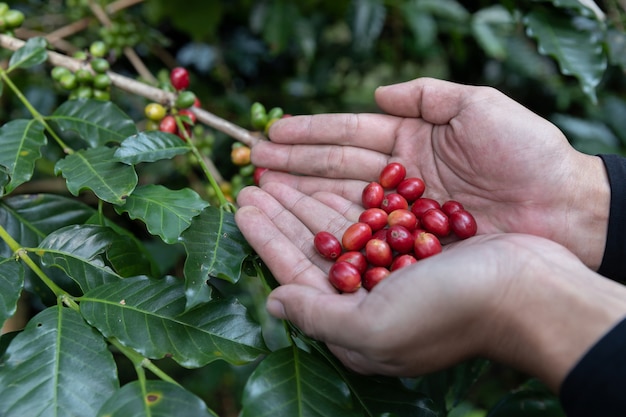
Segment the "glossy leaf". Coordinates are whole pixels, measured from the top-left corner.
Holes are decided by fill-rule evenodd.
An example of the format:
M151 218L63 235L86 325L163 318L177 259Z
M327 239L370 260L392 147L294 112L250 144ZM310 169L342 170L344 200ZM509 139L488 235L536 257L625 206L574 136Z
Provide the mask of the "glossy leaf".
M33 119L27 120L23 119L19 119L8 122L0 128L0 142L2 145L0 148L0 164L8 168L8 173L10 177L10 181L5 188L6 193L10 193L18 186L28 181L32 177L35 167L35 163L41 156L40 148L47 143L43 125Z
M347 385L329 365L321 359L295 347L289 347L271 353L257 366L248 380L243 392L241 417L276 416L302 417L355 416L362 415L355 410L350 392Z
M182 232L189 227L193 218L210 205L194 191L188 188L177 190L172 190L160 185L145 185L137 188L126 200L125 205L116 207L116 211L120 214L124 212L128 213L131 219L140 219L145 223L150 233L160 236L167 243L173 244L177 242Z
M383 0L353 0L351 3L351 11L349 15L349 20L352 31L352 36L354 47L357 52L369 52L380 35L385 22L386 10Z
M524 18L527 34L537 40L539 53L554 57L559 64L561 72L565 75L571 75L577 78L583 90L592 101L596 103L596 94L595 90L602 78L607 67L607 59L603 47L603 40L597 22L590 20L583 21L585 25L577 25L581 18L577 20L556 13L552 13L539 9L535 9Z
M107 147L101 147L77 151L67 156L55 164L55 174L61 173L67 181L67 188L74 196L78 196L81 190L88 189L94 192L100 199L113 204L124 204L126 198L134 189L138 181L137 175L133 167L116 161L113 156L115 150Z
M207 207L201 214L192 220L192 225L181 236L181 241L185 247L187 257L184 267L187 300L187 310L209 300L211 296L207 282L210 278L215 277L226 280L233 283L238 281L241 275L241 267L246 257L252 253L251 248L239 230L234 220L234 215L216 207Z
M60 229L48 235L40 244L37 251L41 258L42 265L50 267L54 266L61 269L79 285L83 292L90 290L106 283L118 281L121 277L104 264L102 256L109 247L119 244L123 237L118 235L110 228L92 225L75 225Z
M29 195L16 195L0 200L0 222L10 235L24 247L35 247L51 232L62 227L73 224L80 224L86 221L94 212L92 208L77 200L63 196L50 194L31 194ZM0 244L0 257L11 257L11 252L7 245Z
M68 308L54 306L43 311L32 318L24 330L11 341L3 357L0 369L0 416L72 416L81 417L94 416L103 403L118 389L117 370L113 357L101 335L85 323L78 313Z
M61 131L73 131L93 148L103 146L110 142L118 143L130 136L137 134L137 129L133 120L116 105L112 102L92 99L68 100L57 108L55 112L46 118L53 123Z
M514 23L513 18L508 10L503 5L494 5L478 11L473 15L471 25L474 36L477 41L488 55L497 59L505 59L507 55L507 38L511 33L514 27Z
M21 263L12 258L0 258L0 329L6 320L15 314L17 307L17 303L24 285L24 270Z
M183 154L189 152L190 146L176 135L159 131L146 131L131 136L122 141L120 146L116 151L114 156L120 161L129 164L135 164L143 162L152 162L164 159L170 159L177 155Z
M110 398L102 407L98 413L98 417L170 417L174 416L207 417L218 417L200 398L182 387L168 382L156 380L147 380L143 388L140 381L134 381L125 385Z
M28 39L24 45L13 53L10 59L8 72L9 72L17 68L28 68L44 62L47 60L47 43L44 37L36 37Z
M115 337L123 344L132 348L148 358L155 359L170 357L183 366L191 368L203 366L219 358L237 364L250 362L266 351L261 335L260 326L250 319L244 306L233 300L213 300L199 308L185 312L185 296L184 283L175 277L166 277L158 280L144 277L133 277L98 287L81 297L81 312L88 322L97 328L107 337Z
M527 383L502 398L488 413L486 417L565 417L565 414L560 404L559 398L536 380L529 380Z
M9 172L8 168L2 165L0 165L0 197L4 197L4 192L5 186L9 183L10 179Z

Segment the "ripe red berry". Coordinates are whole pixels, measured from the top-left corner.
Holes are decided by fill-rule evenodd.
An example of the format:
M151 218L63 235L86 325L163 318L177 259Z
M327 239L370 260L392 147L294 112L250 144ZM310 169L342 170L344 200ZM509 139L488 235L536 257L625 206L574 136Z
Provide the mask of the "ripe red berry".
M413 203L416 200L422 196L425 190L425 184L423 180L419 178L413 177L409 177L411 178L406 178L400 182L396 188L396 192L404 197L409 203Z
M253 180L255 184L255 185L259 185L260 183L261 176L267 171L270 169L263 167L255 167L255 169L253 175Z
M409 254L403 254L394 258L394 259L390 267L390 271L394 271L398 269L400 269L406 266L413 264L417 262L417 260L413 255Z
M440 208L440 204L435 200L430 198L422 197L414 201L411 207L411 210L419 220L425 212L430 209L435 208Z
M418 222L417 218L410 210L406 209L398 209L393 211L389 214L387 218L387 222L389 226L400 225L405 227L410 230L412 230L418 227Z
M399 194L395 193L389 193L384 197L380 206L383 210L389 213L399 209L408 209L408 203L404 197Z
M449 216L454 212L461 210L464 210L464 206L459 202L454 200L448 200L441 205L441 208L444 213Z
M372 208L380 208L384 197L384 189L378 182L372 182L363 189L362 194L362 204L365 209Z
M341 255L342 249L341 244L337 238L330 233L325 231L321 231L314 235L314 245L318 253L323 257L330 260L333 260L337 258Z
M418 260L422 259L441 253L442 249L441 243L438 238L434 234L427 232L420 232L417 236L414 242L414 252L415 256Z
M192 111L188 109L183 109L178 112L179 115L183 117L183 121L185 124L189 124L193 125L197 122L197 118L196 114Z
M159 125L159 129L160 131L169 133L173 134L177 134L178 129L177 126L175 118L171 115L167 115L160 121Z
M182 90L187 88L190 83L188 70L182 67L176 67L171 70L170 75L170 81L173 87L177 90Z
M393 255L392 250L390 246L386 241L378 239L370 239L365 246L365 256L367 260L371 265L378 266L383 266L385 267L390 265L393 259Z
M331 284L338 290L342 292L348 293L357 291L361 286L361 274L355 265L344 261L336 262L330 268L328 277Z
M403 226L399 225L395 225L388 228L387 231L386 241L393 250L402 254L411 252L414 247L414 237L410 230Z
M440 237L444 237L450 234L451 229L448 217L441 209L435 208L426 211L422 216L420 220L421 227L427 231L432 233Z
M406 169L401 163L393 162L384 167L380 174L379 178L379 182L384 188L388 189L392 189L396 188L401 181L405 178L406 173Z
M343 261L351 263L357 267L361 274L365 272L368 266L367 260L362 252L358 251L348 251L350 252L345 252L340 255L336 260L337 263Z
M388 215L383 209L373 207L363 211L359 217L359 221L368 224L371 228L374 233L387 225L388 219Z
M477 231L477 224L475 219L471 213L465 210L459 210L452 213L449 218L451 228L454 234L460 238L465 239L475 235Z
M365 223L357 222L348 227L344 233L341 240L343 247L346 251L357 251L362 249L366 245L367 241L371 239L372 235L372 230L370 226Z
M363 275L362 281L362 285L366 290L370 291L379 283L390 275L390 271L384 267L374 267L367 270Z

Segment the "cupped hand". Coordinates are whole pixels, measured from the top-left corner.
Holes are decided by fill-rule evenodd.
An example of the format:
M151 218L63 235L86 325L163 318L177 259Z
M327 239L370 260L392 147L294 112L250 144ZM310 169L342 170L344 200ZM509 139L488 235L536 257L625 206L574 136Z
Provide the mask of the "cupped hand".
M375 179L388 162L399 161L407 167L407 175L421 177L427 185L425 196L442 201L454 199L463 203L477 218L479 234L506 232L528 233L548 238L566 246L592 268L599 267L604 248L609 200L607 179L601 159L577 152L554 125L492 88L469 86L424 78L376 89L375 100L385 114L326 114L285 118L274 123L269 133L271 141L263 141L253 147L252 163L280 172L266 172L261 181L281 181L307 194L323 191L335 193L353 203L352 220L358 215L362 188Z
M238 200L240 205L235 218L240 229L281 285L268 298L268 309L275 316L290 320L310 336L326 343L342 362L358 372L402 376L417 375L447 367L467 358L479 355L501 361L543 378L555 388L576 360L601 333L626 311L620 289L603 287L607 285L565 248L547 239L522 234L495 234L479 236L445 247L444 252L394 272L369 293L362 289L352 294L340 294L329 284L327 276L331 263L317 255L313 246L313 235L320 230L330 230L339 235L351 222L342 213L332 208L343 203L327 204L320 200L342 200L338 195L326 195L321 199L309 196L284 184L268 182L262 188L250 187L241 191ZM600 301L600 310L621 302L615 314L601 314L599 320L587 325L596 316L598 286L610 301Z

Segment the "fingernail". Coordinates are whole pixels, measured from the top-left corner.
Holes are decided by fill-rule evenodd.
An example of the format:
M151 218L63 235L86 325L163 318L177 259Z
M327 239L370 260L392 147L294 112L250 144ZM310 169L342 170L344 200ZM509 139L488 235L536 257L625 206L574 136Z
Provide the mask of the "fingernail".
M266 305L266 307L269 313L273 316L279 319L285 319L286 317L286 313L284 307L284 306L279 300L272 298L268 298Z

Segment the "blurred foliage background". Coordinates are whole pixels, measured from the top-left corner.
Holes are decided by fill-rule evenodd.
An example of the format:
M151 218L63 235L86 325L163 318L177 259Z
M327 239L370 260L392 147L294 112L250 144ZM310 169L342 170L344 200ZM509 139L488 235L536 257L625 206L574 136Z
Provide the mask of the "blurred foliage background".
M96 1L109 12L111 23L105 26L93 15L89 0L23 0L8 3L28 16L15 35L23 39L46 34L53 49L71 55L101 38L116 51L112 69L116 72L156 84L173 66L186 66L192 74L191 87L207 110L249 129L249 107L257 100L268 108L280 106L289 114L378 111L372 99L375 87L426 76L471 84L488 85L499 89L559 126L577 148L589 153L626 153L626 62L626 3L616 0L597 2L570 0L553 1L423 0L190 0L181 3L168 0L141 0ZM224 416L238 415L238 395L252 368L217 363L201 369L174 376L207 401L210 406ZM511 370L494 367L475 387L470 396L472 403L458 406L455 416L481 416L507 392L525 379ZM67 98L67 93L52 83L47 73L51 68L44 66L20 73L15 81L41 113L47 114ZM238 170L230 161L231 139L213 131L216 138L211 156L226 178ZM141 123L145 99L113 90L113 100ZM0 97L0 122L25 115L25 110L10 94ZM124 49L131 47L147 70L141 76Z

